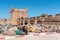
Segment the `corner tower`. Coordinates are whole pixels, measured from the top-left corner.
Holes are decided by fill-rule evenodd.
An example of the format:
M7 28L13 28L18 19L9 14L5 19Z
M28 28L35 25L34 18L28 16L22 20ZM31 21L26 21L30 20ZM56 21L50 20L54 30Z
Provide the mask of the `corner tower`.
M10 19L13 20L17 20L19 18L27 18L28 14L28 9L15 9L13 6L10 11Z

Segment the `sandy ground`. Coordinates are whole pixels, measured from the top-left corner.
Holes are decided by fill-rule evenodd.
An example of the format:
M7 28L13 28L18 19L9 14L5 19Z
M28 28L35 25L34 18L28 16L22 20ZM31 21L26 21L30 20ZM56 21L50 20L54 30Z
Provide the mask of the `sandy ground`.
M46 35L34 36L30 36L22 38L10 38L5 40L60 40L60 33L55 33L53 34ZM15 37L13 36L5 36L8 37ZM4 36L0 34L0 37ZM33 34L33 33L32 32L32 34ZM30 33L30 35L31 35L31 34Z
M60 34L51 34L49 35L43 35L39 36L35 37L37 36L32 37L34 36L23 38L25 39L20 38L22 39L16 39L19 40L60 40Z

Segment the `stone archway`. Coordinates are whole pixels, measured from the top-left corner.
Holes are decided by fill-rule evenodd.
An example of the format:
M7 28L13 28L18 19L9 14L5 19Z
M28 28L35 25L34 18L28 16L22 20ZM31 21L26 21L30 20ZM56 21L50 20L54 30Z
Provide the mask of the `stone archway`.
M23 25L23 20L21 20L21 25Z
M20 25L20 18L17 19L17 24Z
M24 18L22 16L21 18L20 22L21 20L21 25L23 25L23 22Z
M25 21L25 25L29 24L27 23L29 22Z

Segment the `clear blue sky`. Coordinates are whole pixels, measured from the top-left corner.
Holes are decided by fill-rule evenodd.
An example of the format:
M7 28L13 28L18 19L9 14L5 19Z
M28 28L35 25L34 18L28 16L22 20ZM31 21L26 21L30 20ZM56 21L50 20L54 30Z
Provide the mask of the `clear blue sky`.
M11 6L14 6L16 8L23 8L23 9L28 7L28 17L39 16L40 16L40 15L45 13L46 14L56 14L60 13L60 0L0 0L0 18L10 18L10 10Z

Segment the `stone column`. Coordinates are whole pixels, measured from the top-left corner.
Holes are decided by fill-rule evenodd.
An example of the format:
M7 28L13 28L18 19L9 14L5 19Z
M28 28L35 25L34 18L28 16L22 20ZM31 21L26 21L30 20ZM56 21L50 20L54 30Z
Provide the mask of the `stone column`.
M23 20L23 25L25 25L25 20Z
M30 25L30 20L28 20L28 25Z
M37 25L37 17L35 17L35 23L33 24Z
M37 20L35 20L35 25L37 25Z

